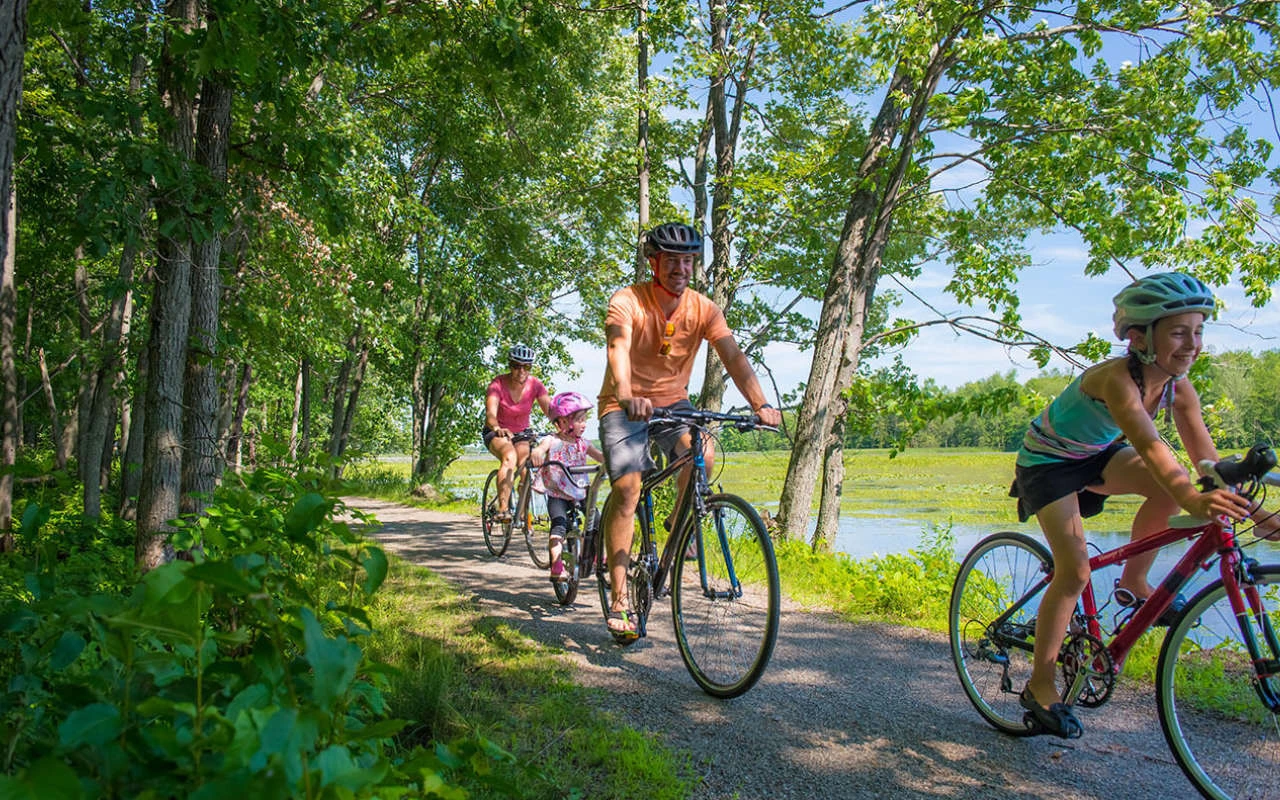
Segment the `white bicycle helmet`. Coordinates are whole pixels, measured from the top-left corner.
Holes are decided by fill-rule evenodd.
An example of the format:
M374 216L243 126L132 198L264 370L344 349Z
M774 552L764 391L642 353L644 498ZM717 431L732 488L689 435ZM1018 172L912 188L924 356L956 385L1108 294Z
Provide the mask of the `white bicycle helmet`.
M589 411L592 407L592 403L580 393L570 391L556 394L552 399L550 405L550 420L555 420L564 416L568 416L583 410Z
M533 349L523 344L518 343L512 346L509 351L508 357L509 363L524 365L529 365L533 363L535 356Z
M1154 274L1142 277L1121 290L1114 298L1115 311L1113 316L1114 330L1117 338L1123 340L1131 327L1147 328L1160 319L1168 316L1189 312L1200 312L1209 318L1216 309L1216 298L1204 283L1192 276L1182 273L1172 272Z

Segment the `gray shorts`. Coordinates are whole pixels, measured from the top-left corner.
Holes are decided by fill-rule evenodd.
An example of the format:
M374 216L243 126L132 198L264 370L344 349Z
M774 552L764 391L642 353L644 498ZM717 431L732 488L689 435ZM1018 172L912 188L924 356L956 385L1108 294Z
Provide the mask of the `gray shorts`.
M606 469L611 482L631 473L642 473L652 468L654 464L650 456L650 442L657 444L670 461L674 457L682 435L689 426L680 424L660 424L650 429L648 420L630 420L624 410L606 413L599 421L599 428ZM693 410L692 404L685 399L664 408L672 410Z

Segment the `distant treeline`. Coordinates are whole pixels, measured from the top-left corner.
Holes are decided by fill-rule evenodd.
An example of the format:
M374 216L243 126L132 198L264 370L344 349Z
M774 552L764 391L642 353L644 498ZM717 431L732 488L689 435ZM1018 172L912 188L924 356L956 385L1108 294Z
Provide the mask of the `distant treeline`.
M1016 451L1030 420L1075 376L1062 371L1050 371L1020 383L1012 370L947 390L931 380L918 382L899 365L859 380L844 431L845 448L936 447L971 447L1003 451ZM1191 374L1216 444L1225 451L1247 448L1258 441L1272 443L1280 439L1280 349L1258 353L1235 351L1202 356ZM787 440L776 435L726 431L720 436L724 448L732 450L787 449ZM1168 440L1177 444L1175 427L1161 414L1156 422Z

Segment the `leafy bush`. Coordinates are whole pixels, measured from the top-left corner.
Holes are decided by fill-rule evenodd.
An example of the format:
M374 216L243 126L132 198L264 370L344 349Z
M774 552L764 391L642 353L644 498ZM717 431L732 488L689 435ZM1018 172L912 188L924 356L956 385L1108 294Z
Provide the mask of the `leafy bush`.
M795 599L832 606L837 612L853 617L869 617L902 621L933 628L945 628L950 592L958 565L954 555L954 535L948 527L932 526L923 536L921 547L905 554L892 554L857 561L844 553L815 553L808 544L798 541L780 541L775 544L785 591Z
M133 555L116 526L87 532L72 525L47 525L48 514L32 504L24 513L19 559L0 572L0 676L5 680L0 702L6 733L0 795L42 797L330 797L465 796L451 776L474 776L510 756L481 739L400 754L389 742L405 723L386 718L387 668L365 655L372 628L366 606L386 575L387 558L338 519L342 503L281 472L261 469L242 486L222 490L205 516L180 528L173 543L191 556L152 570L136 582L126 581ZM96 566L70 553L98 555Z

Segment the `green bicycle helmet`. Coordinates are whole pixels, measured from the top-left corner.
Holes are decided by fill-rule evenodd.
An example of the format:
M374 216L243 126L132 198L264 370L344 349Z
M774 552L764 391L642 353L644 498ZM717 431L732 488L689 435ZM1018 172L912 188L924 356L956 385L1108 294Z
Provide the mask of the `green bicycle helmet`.
M1163 317L1189 312L1201 312L1208 318L1216 309L1216 298L1204 283L1192 276L1183 273L1171 272L1144 276L1122 289L1114 298L1115 311L1113 316L1114 330L1117 338L1123 340L1131 327L1147 328Z

